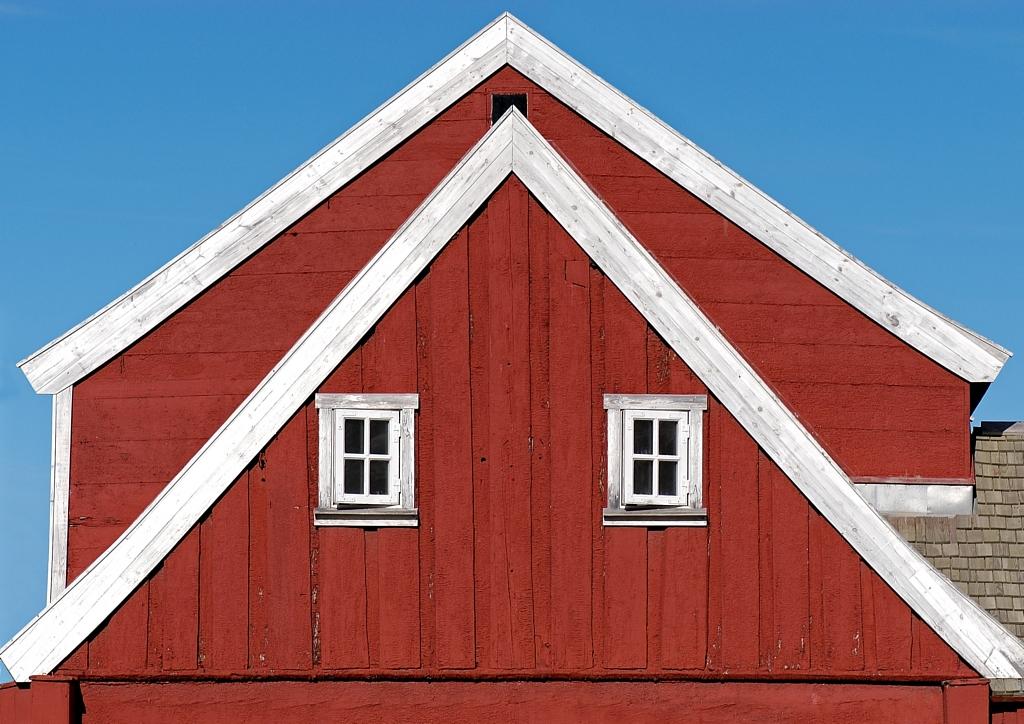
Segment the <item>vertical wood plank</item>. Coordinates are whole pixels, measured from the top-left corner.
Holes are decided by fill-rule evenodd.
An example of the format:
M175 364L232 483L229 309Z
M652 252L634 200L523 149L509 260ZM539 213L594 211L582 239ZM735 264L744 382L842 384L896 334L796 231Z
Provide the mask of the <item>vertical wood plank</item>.
M315 531L318 555L317 561L320 655L322 669L364 668L369 666L369 656L367 632L367 608L364 530L357 528L331 527L318 527ZM362 374L361 353L357 350L344 360L321 387L322 392L350 392L362 390Z
M773 605L774 624L769 637L772 650L770 667L776 672L808 669L810 665L809 640L809 506L803 495L772 461L763 455L759 464L759 475L766 486L771 488L772 567Z
M250 666L254 668L293 669L309 669L312 664L312 644L310 590L310 549L308 536L297 532L307 532L310 524L306 472L307 446L306 416L302 411L290 419L261 455L250 476L250 629Z
M381 666L380 647L380 582L379 533L378 529L366 529L364 537L366 592L366 626L369 656L369 666L374 669Z
M889 586L876 574L872 574L873 607L875 615L875 645L879 671L905 672L911 670L912 636L912 614L909 608Z
M420 408L416 413L416 502L419 513L419 591L421 665L432 672L442 665L439 656L440 638L446 635L437 619L437 596L435 590L439 570L437 553L438 473L439 464L435 452L435 433L438 428L434 400L440 393L435 393L435 386L444 387L444 375L435 381L433 339L433 289L431 270L415 283L417 386L420 397ZM465 446L471 447L471 420L467 420ZM473 576L471 551L469 571L465 572L472 586ZM465 401L466 408L471 408L468 388ZM472 629L468 634L471 640L475 637ZM472 506L472 495L467 503Z
M770 473L770 463L763 451L758 449L757 472L758 542L757 570L759 615L759 654L758 669L771 670L776 649L775 602L774 568L776 564L774 547L773 504L774 490ZM780 566L787 562L778 561Z
M496 627L492 622L492 589L491 559L492 555L491 514L492 497L490 483L492 463L490 459L490 379L489 350L490 304L489 273L490 205L486 205L468 227L469 300L470 306L470 374L472 422L471 437L473 472L474 539L474 589L476 636L476 664L489 668L497 668L496 650L493 643Z
M529 439L529 289L525 190L517 180L511 178L489 202L489 328L489 400L491 516L492 635L498 665L503 668L531 668L535 663L533 624Z
M149 581L140 585L90 639L88 660L90 671L126 673L142 673L147 667L147 636L149 612Z
M590 639L593 662L603 662L605 658L605 527L603 523L603 510L608 501L607 416L603 408L603 396L606 391L604 293L605 278L596 266L591 266L589 284L590 321L591 421L591 457L593 464L591 487L597 492L592 496L591 513L592 581L591 610L592 622Z
M811 531L811 544L815 557L820 560L815 585L820 588L821 609L814 634L814 649L819 660L815 667L835 671L860 671L864 666L863 625L860 560L856 553L822 516L816 513L812 516Z
M405 669L419 668L421 660L420 621L419 614L419 587L418 530L414 528L385 528L379 530L377 539L379 568L379 614L380 666L384 668Z
M556 648L553 644L553 570L552 487L551 433L552 397L558 392L551 384L552 342L551 333L554 311L549 282L549 215L531 195L529 202L529 258L530 290L529 319L531 360L530 377L530 467L533 521L532 528L532 575L534 594L535 655L538 669L552 669ZM584 520L589 525L590 509L584 509ZM589 603L589 579L586 594ZM585 564L590 566L589 552ZM584 483L589 491L589 480ZM587 400L589 389L584 391ZM560 417L560 422L570 418Z
M473 558L474 506L469 355L468 230L463 229L432 264L428 274L417 288L417 308L425 334L426 365L430 367L431 390L421 397L421 414L430 413L432 453L428 461L419 461L423 474L430 477L433 489L434 573L434 629L436 633L436 663L439 668L466 669L475 666L475 619Z
M197 669L198 660L198 636L200 541L200 531L198 525L174 548L150 583L149 646L149 668L166 671L185 671Z
M757 476L758 447L727 411L713 398L709 403L709 417L718 421L716 428L718 434L720 482L717 503L709 501L709 518L712 529L712 559L720 562L720 568L716 574L718 590L714 624L719 642L719 666L733 670L753 671L758 662L759 600L757 561L758 536Z
M546 236L549 249L535 248L547 265L550 364L549 381L550 427L550 479L543 482L548 486L552 520L550 540L551 614L552 658L555 668L575 670L589 667L593 664L592 639L592 552L591 548L593 457L590 431L592 422L589 320L590 278L589 260L571 237L553 220L537 218L536 233Z
M661 629L661 665L669 669L704 669L707 655L708 573L708 540L706 528L668 528L664 534L663 599Z
M609 528L604 528L605 549L604 590L604 664L611 668L644 668L647 663L647 530L643 528ZM647 355L646 322L614 285L606 281L604 285L603 312L605 335L604 341L605 393L645 393L647 389Z
M924 622L917 615L913 614L911 627L913 643L913 666L915 673L937 675L952 678L959 676L974 676L970 669L962 665L959 655L947 644Z
M231 485L200 526L199 602L199 663L202 668L214 671L244 671L247 665L249 534L248 469Z

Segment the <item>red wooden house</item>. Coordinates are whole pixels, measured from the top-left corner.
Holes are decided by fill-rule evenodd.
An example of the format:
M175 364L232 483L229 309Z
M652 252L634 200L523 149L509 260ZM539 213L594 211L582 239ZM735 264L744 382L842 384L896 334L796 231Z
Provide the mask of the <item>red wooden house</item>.
M972 495L969 414L1010 353L924 305L883 278L511 16L504 15L256 200L128 293L21 364L37 391L54 395L54 485L48 606L0 651L17 684L0 691L2 721L154 722L159 721L701 721L989 722L989 681L1024 677L1024 645L919 555L883 518L887 499L955 506ZM1005 702L997 721L1019 720Z

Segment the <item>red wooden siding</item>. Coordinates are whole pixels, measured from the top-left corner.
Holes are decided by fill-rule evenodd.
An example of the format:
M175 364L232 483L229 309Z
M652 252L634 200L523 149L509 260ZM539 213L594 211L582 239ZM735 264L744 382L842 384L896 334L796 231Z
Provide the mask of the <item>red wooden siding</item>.
M320 388L327 392L419 392L417 447L418 529L315 529L309 520L317 488L316 410L309 401L149 580L112 617L73 664L95 675L192 671L221 674L289 671L444 677L501 675L754 677L833 676L957 677L974 675L859 559L713 397L709 401L704 463L708 528L605 528L600 518L605 494L605 392L707 394L707 390L515 178L508 181Z
M576 167L793 408L851 475L969 478L968 385L886 332L511 69L506 67L139 342L75 386L68 575L73 578L104 550L192 455L459 158L488 128L490 91L528 91L531 120ZM504 319L523 291L510 286L507 299L475 314L496 315L497 323L533 329L537 319ZM586 283L555 298L551 323L575 331L573 295L581 295ZM545 453L540 448L485 463L510 466L519 475ZM550 401L569 412L582 402L568 392ZM577 364L571 349L561 350L556 343L551 352L564 364ZM500 526L519 520L516 506L491 523ZM585 265L563 271L585 283ZM494 385L519 384L515 369ZM516 642L508 656L522 656L525 641ZM441 438L441 453L462 442ZM519 430L528 420L512 418L506 423ZM497 259L497 263L522 264L521 258ZM530 275L549 273L535 263ZM508 490L486 491L500 497ZM513 545L508 555L523 553Z

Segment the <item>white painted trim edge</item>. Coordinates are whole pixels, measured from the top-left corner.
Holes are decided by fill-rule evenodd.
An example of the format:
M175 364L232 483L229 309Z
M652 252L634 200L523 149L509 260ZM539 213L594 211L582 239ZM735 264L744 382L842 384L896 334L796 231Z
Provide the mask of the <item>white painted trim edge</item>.
M868 483L854 482L855 486L869 504L882 515L891 516L939 516L972 515L974 511L975 489L974 485L931 484L909 483Z
M65 589L67 581L67 565L69 510L70 460L73 388L69 387L53 395L52 408L50 507L47 589L47 603L51 602Z
M672 395L650 394L605 394L603 398L604 408L609 410L638 409L661 410L699 410L703 411L707 409L707 395Z
M696 374L817 509L904 600L981 675L990 678L1021 678L1024 673L1024 645L920 556L858 493L847 476L702 312L554 150L516 110L510 109L346 288L206 444L124 534L57 598L0 650L0 657L18 682L53 669L112 612L177 544L246 466L408 286L509 173L513 171Z
M317 393L315 397L315 404L318 409L328 408L335 409L365 409L388 410L418 409L420 396L416 393Z
M508 13L504 13L456 50L219 227L129 291L18 364L37 392L54 393L78 380L127 347L405 139L503 65L510 64L580 114L876 322L951 371L972 382L992 382L1011 352L939 313L878 274L802 220Z

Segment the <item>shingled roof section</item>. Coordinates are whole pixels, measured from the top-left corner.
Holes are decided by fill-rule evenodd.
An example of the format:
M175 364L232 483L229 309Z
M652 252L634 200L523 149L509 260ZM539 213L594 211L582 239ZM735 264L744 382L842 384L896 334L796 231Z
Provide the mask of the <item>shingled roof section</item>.
M943 518L899 517L890 519L899 532L942 572L1019 637L1024 639L1024 422L984 422L975 432L976 505L974 514Z

